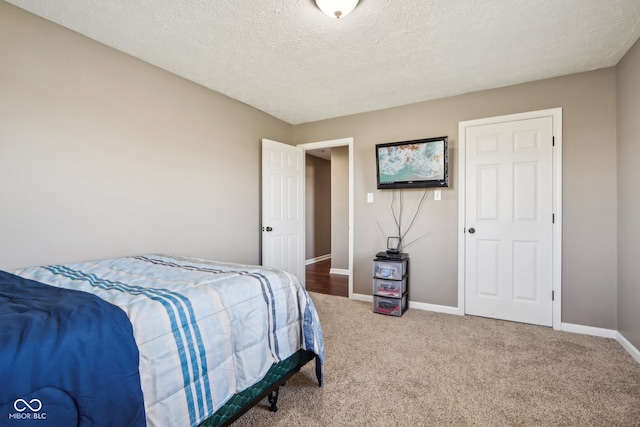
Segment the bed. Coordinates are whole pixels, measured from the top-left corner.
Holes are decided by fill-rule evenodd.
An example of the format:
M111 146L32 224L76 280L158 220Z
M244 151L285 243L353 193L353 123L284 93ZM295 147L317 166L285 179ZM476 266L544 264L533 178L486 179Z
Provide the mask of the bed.
M323 383L324 344L320 323L312 300L294 276L281 270L166 255L144 255L70 264L35 267L0 273L0 425L81 426L215 426L228 424L267 395L275 411L279 386L309 361L315 360L318 385Z

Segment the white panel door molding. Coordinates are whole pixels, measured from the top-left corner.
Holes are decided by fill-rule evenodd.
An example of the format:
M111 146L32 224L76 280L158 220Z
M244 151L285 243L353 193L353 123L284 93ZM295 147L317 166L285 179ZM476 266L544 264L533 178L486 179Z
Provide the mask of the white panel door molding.
M304 151L299 148L263 138L262 143L262 265L282 269L293 273L305 285L304 263L304 177L305 172Z
M459 312L469 314L548 326L560 329L561 265L561 191L561 109L550 110L464 122L459 124L459 180L460 184L459 205Z

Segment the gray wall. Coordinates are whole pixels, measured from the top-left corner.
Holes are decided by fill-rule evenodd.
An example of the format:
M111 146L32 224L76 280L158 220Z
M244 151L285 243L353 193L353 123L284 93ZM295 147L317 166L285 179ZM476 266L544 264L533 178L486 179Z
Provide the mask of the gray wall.
M259 262L260 242L260 138L268 138L291 144L292 126L241 103L211 91L15 7L0 1L0 201L0 268L9 269L17 267L151 252L164 252L255 264Z
M406 249L411 257L411 300L446 306L457 306L457 272L458 122L468 120L559 107L563 108L564 147L563 152L563 295L562 322L616 329L616 88L615 69L606 69L427 102L294 126L294 140L296 144L354 136L355 165L354 202L355 206L354 293L371 294L371 261L374 254L386 247L384 237L394 225L389 209L390 192L376 190L374 145L379 143L445 135L450 137L450 188L442 190L442 201L434 201L430 194L414 228L405 239L410 240L425 236ZM414 209L423 191L406 191L404 196L407 215ZM366 192L374 192L374 204L366 203Z
M640 181L640 112L640 40L631 49L616 67L617 87L617 98L618 180L618 297L617 329L636 349L640 349L640 263L637 258L640 253L640 200L638 193Z
M306 225L305 243L306 247L305 259L308 260L331 254L331 162L311 155L306 155L306 192L305 199L306 209L305 213L306 217L305 221Z
M348 255L349 243L348 235L349 221L349 169L348 146L336 147L331 149L331 250L332 257L331 262L331 268L348 270L349 266L349 259Z
M251 263L259 262L260 138L298 144L351 136L355 137L355 219L354 292L371 293L371 258L385 246L383 231L393 226L389 211L390 193L375 190L375 143L449 134L451 146L451 188L443 190L442 201L428 200L409 239L427 235L406 249L412 256L412 300L448 306L457 305L457 126L459 121L562 106L564 122L563 322L620 330L636 347L640 347L638 309L640 272L633 254L638 253L638 199L635 192L638 176L639 55L637 43L616 68L601 70L302 125L293 126L74 33L0 1L0 199L0 269L156 251ZM406 207L414 207L421 193L406 191ZM366 204L366 192L374 192L375 202Z

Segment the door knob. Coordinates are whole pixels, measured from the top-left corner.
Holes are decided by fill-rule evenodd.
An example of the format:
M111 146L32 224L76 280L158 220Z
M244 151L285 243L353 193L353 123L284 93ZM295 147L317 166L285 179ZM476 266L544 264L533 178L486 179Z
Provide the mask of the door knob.
M470 234L474 234L475 232L475 228L471 227L472 228L468 228L470 229L468 230Z
M273 230L272 227L268 226L267 225L266 230L267 232L271 232Z

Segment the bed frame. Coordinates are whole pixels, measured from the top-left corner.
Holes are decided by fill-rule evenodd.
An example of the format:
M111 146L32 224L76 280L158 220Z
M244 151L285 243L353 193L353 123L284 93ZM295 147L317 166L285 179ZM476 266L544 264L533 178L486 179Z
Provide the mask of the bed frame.
M266 397L268 398L270 412L276 412L279 389L284 383L302 368L307 363L315 357L314 353L304 350L299 350L288 358L272 366L262 380L241 392L237 393L232 397L209 418L200 424L199 427L218 427L229 426L245 413L260 402Z

